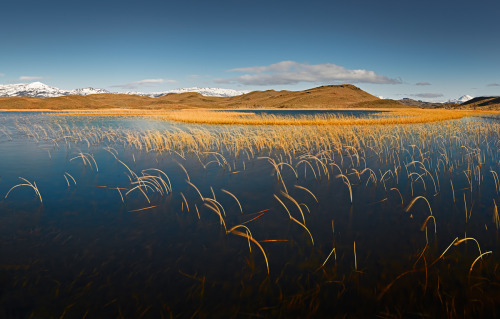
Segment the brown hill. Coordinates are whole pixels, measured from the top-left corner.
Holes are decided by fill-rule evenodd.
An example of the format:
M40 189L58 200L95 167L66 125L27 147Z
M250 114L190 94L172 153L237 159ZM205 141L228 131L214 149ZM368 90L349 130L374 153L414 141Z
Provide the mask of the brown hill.
M99 94L84 96L74 95L43 99L39 98L17 97L0 98L0 109L51 109L55 110L68 109L130 108L145 109L209 108L336 108L345 108L360 107L364 108L383 107L404 107L401 103L391 100L382 100L352 85L334 85L324 86L302 91L254 91L247 94L231 97L207 97L197 93L168 94L157 98L153 98L135 95L115 94Z

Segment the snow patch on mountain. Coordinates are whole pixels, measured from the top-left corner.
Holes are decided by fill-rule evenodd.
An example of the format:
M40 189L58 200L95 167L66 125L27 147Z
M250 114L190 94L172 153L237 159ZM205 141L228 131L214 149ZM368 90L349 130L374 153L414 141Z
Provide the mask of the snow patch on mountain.
M71 90L65 90L54 87L52 87L40 82L33 82L31 83L22 83L16 84L0 85L0 97L27 97L46 98L71 95L83 95L112 93L108 91L104 89L98 89L90 87ZM249 93L250 91L216 88L207 88L194 87L190 88L181 88L167 91L150 93L136 92L127 92L123 94L132 94L153 97L157 97L172 93L182 93L195 92L205 96L224 97L230 97ZM113 93L114 94L121 94L119 93Z
M46 98L70 95L85 95L94 94L111 93L103 89L86 88L71 90L65 90L49 86L43 83L39 82L34 82L30 83L24 83L4 85L0 85L0 97L27 97Z
M473 96L468 95L464 95L457 99L449 100L448 103L457 103L459 104L464 103L474 98Z

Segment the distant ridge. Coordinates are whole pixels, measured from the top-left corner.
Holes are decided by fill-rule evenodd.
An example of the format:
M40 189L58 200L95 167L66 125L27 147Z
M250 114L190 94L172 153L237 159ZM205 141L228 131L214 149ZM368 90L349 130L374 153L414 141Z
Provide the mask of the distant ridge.
M153 97L160 97L168 94L175 93L198 93L204 96L223 97L230 97L245 94L251 91L217 88L212 88L204 87L206 88L196 87L192 87L190 88L184 88L176 89L160 92L149 93L133 92L128 92L125 94Z
M102 89L98 89L90 87L71 90L65 90L50 86L40 82L33 82L31 83L22 83L16 84L0 85L0 97L24 97L47 98L74 95L80 95L84 96L94 94L122 94L124 93L115 93ZM205 96L230 97L247 93L250 91L240 91L231 89L213 88L207 88L193 87L191 88L183 88L154 93L128 92L124 94L154 97L158 97L172 93L179 93L194 92L199 93Z
M397 101L401 102L401 103L409 106L413 106L425 108L445 108L456 107L456 105L464 104L473 99L475 98L469 95L464 95L457 99L455 99L449 100L445 102L428 102L420 100L417 100L409 98L404 98Z
M465 103L473 99L474 99L474 97L469 95L464 95L460 97L460 98L452 100L448 100L446 103L456 103L460 104Z
M465 109L488 110L500 110L500 96L484 96L480 97L476 97L454 107L454 108Z
M103 89L96 89L91 87L72 90L63 90L58 88L52 87L40 82L34 82L30 83L24 83L4 85L0 85L0 97L27 97L46 98L70 95L83 95L98 94L111 93Z
M312 108L316 109L329 108L382 108L403 107L405 106L397 101L380 99L368 93L353 85L352 84L322 86L302 91L277 91L273 90L261 91L255 91L230 97L210 96L204 96L197 92L171 93L157 97L153 97L137 95L104 93L87 95L68 95L49 98L15 97L0 97L0 109L51 109L55 110L66 109L78 109L85 108L89 109L108 108L164 109L197 108L284 108Z

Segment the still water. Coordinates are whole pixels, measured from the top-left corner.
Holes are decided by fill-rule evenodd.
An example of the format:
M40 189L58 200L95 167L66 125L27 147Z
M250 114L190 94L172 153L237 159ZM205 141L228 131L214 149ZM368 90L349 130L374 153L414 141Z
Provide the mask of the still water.
M297 133L290 128L261 128L255 133L252 128L191 126L141 117L66 117L53 115L0 113L0 317L5 318L214 317L314 317L371 316L390 313L444 316L452 309L471 316L490 314L497 310L499 279L496 268L500 261L496 253L499 241L495 210L499 202L499 125L477 119L364 132L354 130L360 137L337 132L330 147L307 139L308 134L300 133L301 146L292 151L271 147L275 130L292 140ZM262 145L242 146L242 136L257 141L268 138Z

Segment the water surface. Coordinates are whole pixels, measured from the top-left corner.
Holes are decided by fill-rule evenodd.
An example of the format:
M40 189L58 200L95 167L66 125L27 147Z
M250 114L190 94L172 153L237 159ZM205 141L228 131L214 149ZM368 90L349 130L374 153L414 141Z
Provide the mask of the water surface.
M459 297L454 309L472 316L490 314L497 308L499 279L495 269L500 261L496 254L499 238L494 212L500 198L495 173L500 172L498 151L500 125L476 119L389 129L380 128L371 135L358 128L358 139L347 133L325 148L306 135L294 152L269 147L277 141L276 130L287 130L284 138L294 139L294 128L253 128L184 125L142 117L106 117L0 113L0 316L5 318L66 316L80 318L196 316L277 317L373 316L388 313L419 313L433 317L445 315L449 309L434 296L439 292L447 304ZM468 273L480 252L473 239L452 247L440 258L456 237L476 239L482 253L492 251ZM235 152L237 137L268 138L268 142L254 147L242 146ZM20 177L37 184L43 203L29 186L12 187L25 182ZM162 177L147 185L136 182L137 178L146 175ZM266 253L270 270L260 248L247 238L251 234ZM226 230L241 224L234 232L226 234ZM167 174L168 180L155 168ZM484 300L480 307L475 300Z

